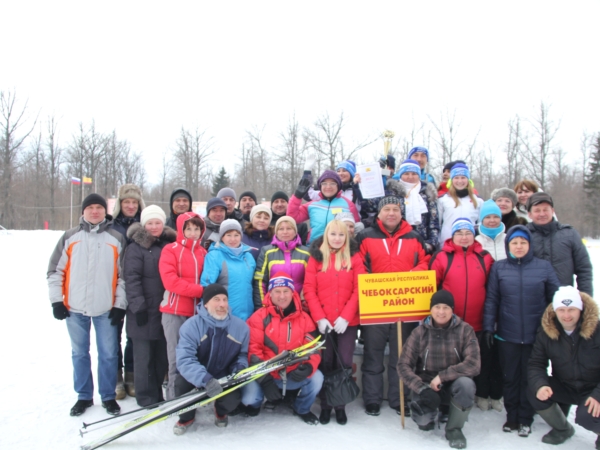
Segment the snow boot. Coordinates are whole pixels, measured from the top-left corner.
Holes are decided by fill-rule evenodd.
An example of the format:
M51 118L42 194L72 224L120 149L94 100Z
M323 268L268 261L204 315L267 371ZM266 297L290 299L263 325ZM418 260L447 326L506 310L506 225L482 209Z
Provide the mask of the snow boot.
M366 414L374 416L379 416L380 412L380 405L376 404L367 404L365 410Z
M568 422L564 414L558 405L555 402L551 407L546 410L536 411L546 422L546 423L552 427L551 431L542 437L542 442L553 445L558 445L563 443L575 433L574 427Z
M336 422L341 425L345 425L347 422L347 416L345 412L345 409L337 409L335 410Z
M175 424L173 428L173 433L178 436L185 434L188 428L194 423L195 419L192 419L188 421L183 423L178 420Z
M448 421L446 425L445 434L446 439L449 441L449 446L452 448L462 449L467 447L467 442L462 430L463 427L468 418L471 407L464 410L457 406L452 402L450 401Z
M102 407L105 408L107 413L111 415L119 415L121 410L120 406L118 404L115 400L107 400L102 402Z
M324 425L328 424L330 421L332 410L330 409L322 409L320 413L319 420L320 423Z
M93 400L78 400L75 404L71 409L70 412L70 416L79 416L83 414L86 410L88 408L92 406L93 406Z
M475 402L477 406L477 407L483 411L488 411L491 407L489 399L475 396Z
M115 387L116 400L121 400L125 398L126 396L126 391L123 378L122 370L118 369L116 389Z
M304 422L310 425L315 425L319 424L319 418L311 412L310 411L306 413L302 414L298 413L294 410L294 415L296 415L300 417Z
M125 388L127 392L128 395L135 398L135 394L134 377L134 373L132 372L125 372Z
M491 408L496 411L501 412L503 411L503 402L502 404L501 400L491 399Z

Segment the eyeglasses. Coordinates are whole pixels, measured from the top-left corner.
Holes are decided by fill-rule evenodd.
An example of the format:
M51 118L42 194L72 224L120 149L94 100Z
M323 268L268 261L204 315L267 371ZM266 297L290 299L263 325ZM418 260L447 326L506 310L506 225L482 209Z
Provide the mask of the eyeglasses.
M473 236L473 233L469 231L464 231L466 232L457 232L453 235L455 236L462 237L466 237Z
M322 185L320 186L329 187L337 187L337 183L333 182L324 182L320 184Z

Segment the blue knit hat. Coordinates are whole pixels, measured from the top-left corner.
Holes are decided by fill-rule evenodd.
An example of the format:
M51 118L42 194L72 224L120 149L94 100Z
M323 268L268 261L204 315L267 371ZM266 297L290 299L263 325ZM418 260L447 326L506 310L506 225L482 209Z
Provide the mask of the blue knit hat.
M335 181L338 186L338 191L342 189L342 183L341 179L338 174L334 171L330 170L325 170L319 178L317 184L319 190L321 189L321 185L323 181L327 179L331 179Z
M428 162L429 160L429 156L428 149L424 147L416 146L418 147L414 147L409 151L408 156L409 160L410 159L414 153L421 152L419 153L423 153L426 155Z
M493 199L489 199L482 204L481 210L479 219L482 223L484 218L490 215L496 215L501 218L502 214L500 209Z
M462 230L466 230L470 231L474 234L475 234L475 230L473 225L471 221L467 218L458 218L453 222L451 232L453 236L457 231Z
M466 164L458 163L452 167L450 174L451 179L457 176L464 176L470 179L470 172L468 167Z
M397 172L399 178L400 177L405 173L408 172L413 172L419 175L420 175L421 171L420 167L417 161L411 159L407 159L401 164Z
M530 236L525 231L521 230L517 230L510 234L510 236L508 242L512 241L514 238L519 237L520 237L528 241L529 242L530 240Z
M336 171L341 168L349 172L353 179L356 174L356 167L354 162L347 160L348 161L343 161L339 163L336 167Z

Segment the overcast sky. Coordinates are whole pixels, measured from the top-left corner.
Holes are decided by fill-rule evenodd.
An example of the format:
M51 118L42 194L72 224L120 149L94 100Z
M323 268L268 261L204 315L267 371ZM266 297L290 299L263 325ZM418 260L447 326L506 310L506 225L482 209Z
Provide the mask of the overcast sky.
M541 100L552 104L551 115L562 123L557 143L575 154L583 131L600 132L600 103L597 20L600 15L600 1L368 1L255 1L233 2L175 1L171 2L95 1L5 1L0 2L0 90L14 90L44 117L52 112L60 118L61 141L66 144L79 121L88 124L93 118L101 132L116 130L119 137L130 141L134 150L144 152L150 181L156 181L162 151L172 148L181 126L207 128L218 151L214 165L224 164L231 173L233 155L239 151L245 130L266 124L267 144L276 144L276 137L294 112L301 125L309 125L323 111L337 116L343 110L348 119L346 134L349 140L391 128L398 136L411 131L413 115L417 122L427 122L427 114L438 118L441 111L456 109L465 138L480 129L481 141L499 149L507 133L507 121L515 115L532 116Z

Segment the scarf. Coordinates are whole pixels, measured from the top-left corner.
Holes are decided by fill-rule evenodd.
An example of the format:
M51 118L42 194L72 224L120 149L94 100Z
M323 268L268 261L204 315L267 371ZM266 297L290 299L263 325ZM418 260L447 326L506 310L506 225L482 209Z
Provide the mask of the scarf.
M404 203L405 207L405 220L412 226L416 226L421 224L421 215L428 213L427 205L421 196L419 192L421 184L420 182L414 184L399 180L406 190L407 192Z
M488 228L484 226L480 223L479 228L480 233L489 237L493 240L501 233L505 230L505 226L502 222L499 227L495 228Z

